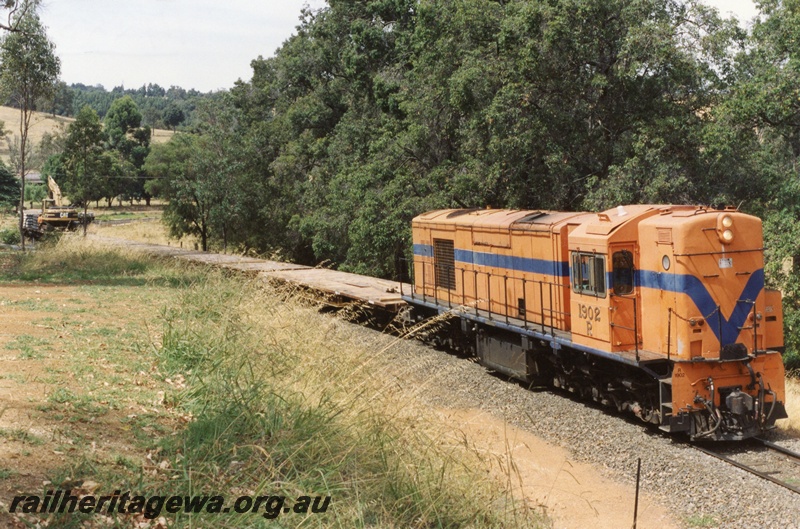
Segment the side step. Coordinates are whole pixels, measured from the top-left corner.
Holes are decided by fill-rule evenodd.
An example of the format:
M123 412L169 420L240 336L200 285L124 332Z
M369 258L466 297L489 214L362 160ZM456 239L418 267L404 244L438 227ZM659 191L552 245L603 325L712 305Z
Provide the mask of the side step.
M672 380L670 376L669 378L659 380L659 393L660 413L661 423L659 427L662 431L668 432L672 432L671 424L673 415L672 394Z
M691 425L691 417L686 413L681 413L675 414L672 402L672 381L670 377L659 380L659 397L661 420L659 427L661 430L669 433L690 431Z

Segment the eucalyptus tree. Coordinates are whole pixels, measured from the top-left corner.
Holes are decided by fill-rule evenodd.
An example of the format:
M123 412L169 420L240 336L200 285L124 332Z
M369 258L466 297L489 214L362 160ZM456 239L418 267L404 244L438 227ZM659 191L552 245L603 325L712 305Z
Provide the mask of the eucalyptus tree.
M130 95L126 95L121 98L114 100L104 118L105 131L108 149L117 153L121 167L125 169L125 178L120 179L121 184L117 186L115 194L126 195L130 197L145 198L149 206L151 196L145 189L145 173L143 169L145 160L150 151L151 130L149 126L142 126L142 115L136 103Z
M163 122L174 131L178 125L185 121L185 114L181 108L174 103L170 103L163 112L162 115Z
M85 106L67 129L64 144L64 150L60 157L60 161L66 178L64 187L74 202L83 204L85 216L87 211L89 201L98 200L108 194L109 183L111 178L118 172L114 157L104 149L104 135L102 125L97 114L92 108ZM84 224L84 236L86 233L86 224Z
M169 201L164 212L164 220L172 237L180 237L187 234L195 235L200 238L203 252L207 250L211 227L211 211L216 199L213 190L215 186L211 185L200 167L199 159L204 155L199 136L192 134L176 134L167 143L154 146L145 163L145 170L152 179L148 185L150 190Z
M786 348L784 360L788 368L800 369L800 255L800 48L796 45L800 38L800 3L795 0L764 0L759 3L760 14L753 24L748 47L737 56L736 82L731 86L730 95L715 111L716 120L727 125L726 135L739 139L738 148L726 150L720 160L731 162L738 174L741 187L750 193L745 207L764 217L764 231L767 281L782 291Z
M26 246L22 236L24 217L24 196L26 165L29 154L29 139L28 135L37 100L54 92L60 71L60 61L55 52L55 46L48 38L44 27L35 11L29 9L20 12L19 18L13 20L14 27L19 30L5 34L0 45L0 86L8 94L20 113L19 136L19 158L18 163L21 186L19 205L19 227L22 240L22 250Z
M259 210L247 198L245 187L252 183L242 177L243 155L239 143L237 111L223 101L219 103L204 103L198 109L199 124L193 133L177 133L165 144L154 146L143 167L151 179L148 188L169 201L163 215L172 236L195 235L200 238L203 251L207 250L211 242L219 242L225 251L229 243L246 244L247 231L245 226Z
M4 12L5 16L5 21L0 21L0 30L12 32L21 31L19 23L26 14L34 11L40 3L40 0L4 0L0 8L0 12Z

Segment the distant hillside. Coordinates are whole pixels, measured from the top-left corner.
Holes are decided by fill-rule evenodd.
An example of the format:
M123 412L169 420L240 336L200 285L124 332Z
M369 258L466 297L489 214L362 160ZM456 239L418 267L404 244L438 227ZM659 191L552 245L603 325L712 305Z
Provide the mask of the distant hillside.
M36 112L32 119L31 126L29 133L29 139L34 145L38 145L45 133L64 133L67 127L75 119L71 118L58 116L54 117L50 114ZM4 122L3 129L6 133L6 137L0 140L0 158L6 164L9 160L9 148L7 139L12 139L19 134L19 110L10 107L0 106L0 120ZM173 135L172 131L160 129L154 129L152 143L164 143Z

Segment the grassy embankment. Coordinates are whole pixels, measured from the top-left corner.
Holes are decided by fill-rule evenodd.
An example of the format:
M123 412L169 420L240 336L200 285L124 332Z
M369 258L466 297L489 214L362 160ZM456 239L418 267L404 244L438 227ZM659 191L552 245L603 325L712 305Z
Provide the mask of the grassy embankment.
M0 431L19 451L19 458L47 461L45 454L68 454L67 460L40 470L50 483L43 486L35 468L19 474L12 468L0 468L0 482L9 491L37 485L32 494L59 487L104 494L126 489L143 495L220 494L232 499L240 495L332 496L326 514L287 513L272 521L257 514L166 515L170 527L265 527L273 525L327 527L516 527L544 525L538 515L513 500L490 474L480 455L454 443L436 441L451 436L401 388L384 386L376 360L382 352L364 339L364 331L286 298L285 294L259 283L227 278L216 272L88 246L68 237L53 248L25 255L0 253L0 281L18 288L36 288L43 296L39 302L20 301L13 308L40 316L49 309L54 313L36 322L43 336L19 336L4 345L25 375L5 374L9 384L35 382L46 387L29 398L38 403L32 417L40 433L18 426ZM97 515L72 515L52 519L49 526L68 527L114 523ZM125 528L143 521L141 517L121 516L116 523Z

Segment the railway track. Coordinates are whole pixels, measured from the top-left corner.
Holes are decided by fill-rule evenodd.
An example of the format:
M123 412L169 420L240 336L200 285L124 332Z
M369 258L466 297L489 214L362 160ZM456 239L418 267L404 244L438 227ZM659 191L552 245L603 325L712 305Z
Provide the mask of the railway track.
M723 461L758 477L800 494L800 453L787 449L769 441L757 437L751 441L747 447L737 446L732 449L713 450L705 446L693 445L694 448L708 455Z

